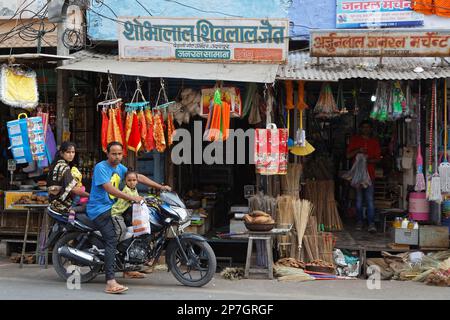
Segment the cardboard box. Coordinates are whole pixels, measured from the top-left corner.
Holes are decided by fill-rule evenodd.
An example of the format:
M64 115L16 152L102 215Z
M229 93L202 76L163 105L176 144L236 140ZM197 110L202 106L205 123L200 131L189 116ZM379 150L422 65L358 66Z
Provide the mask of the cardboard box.
M415 245L417 246L419 243L419 229L411 229L399 228L395 228L394 231L394 241L396 244Z
M32 197L33 193L34 192L25 191L27 192L15 191L6 191L5 194L5 204L4 208L8 210L23 210L26 208L22 207L14 207L10 206L15 202L18 201L21 197L26 196Z
M449 228L446 226L421 226L420 228L419 243L420 247L429 248L449 248Z

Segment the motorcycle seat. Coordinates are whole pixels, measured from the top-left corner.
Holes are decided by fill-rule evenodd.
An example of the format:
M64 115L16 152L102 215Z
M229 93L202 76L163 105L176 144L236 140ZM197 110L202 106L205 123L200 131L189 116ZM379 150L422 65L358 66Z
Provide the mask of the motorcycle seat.
M77 213L76 216L76 220L77 220L89 227L93 229L93 230L97 230L96 226L95 225L91 219L84 213Z

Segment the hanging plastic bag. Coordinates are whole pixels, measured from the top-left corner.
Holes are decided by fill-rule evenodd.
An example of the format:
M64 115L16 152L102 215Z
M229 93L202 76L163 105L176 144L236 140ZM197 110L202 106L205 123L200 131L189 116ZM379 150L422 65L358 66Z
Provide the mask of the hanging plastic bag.
M149 209L145 203L141 203L143 204L133 204L132 213L132 220L133 232L134 236L140 236L146 234L151 234L150 218L150 214Z
M351 186L355 188L366 188L372 184L367 168L367 157L363 154L359 153L356 157L353 165L350 171L346 173L341 177L348 180L351 182Z
M267 124L267 129L256 129L255 134L255 159L256 173L264 175L282 175L287 174L287 170L288 148L287 143L288 137L288 133L287 129L278 129L275 124Z
M26 108L35 108L38 104L39 97L38 92L38 88L36 74L33 70L25 70L19 67L12 66L8 66L4 64L1 68L0 83L0 99L3 103L13 107Z

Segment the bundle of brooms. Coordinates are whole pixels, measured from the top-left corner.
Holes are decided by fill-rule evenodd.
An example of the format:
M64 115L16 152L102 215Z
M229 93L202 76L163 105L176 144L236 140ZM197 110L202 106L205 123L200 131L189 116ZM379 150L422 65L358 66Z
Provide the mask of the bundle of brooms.
M334 193L334 180L329 180L319 181L307 180L305 187L305 198L311 201L315 209L314 213L317 218L317 223L320 225L324 225L324 229L328 231L339 231L343 229L343 225L338 211Z
M276 221L278 225L294 225L294 215L293 213L295 209L295 197L286 195L284 196L279 196L277 199L277 217ZM277 236L278 248L280 257L292 257L295 251L294 251L293 247L296 246L296 240L295 236L291 233L290 235Z
M299 163L288 163L288 174L281 176L281 189L282 195L290 195L296 197L294 198L299 198L300 188L300 179L302 172L302 165Z
M309 218L308 224L303 239L303 245L302 249L300 253L300 259L304 261L308 262L320 259L329 263L334 264L333 253L335 242L335 238L332 233L326 232L318 232L318 227L315 215Z

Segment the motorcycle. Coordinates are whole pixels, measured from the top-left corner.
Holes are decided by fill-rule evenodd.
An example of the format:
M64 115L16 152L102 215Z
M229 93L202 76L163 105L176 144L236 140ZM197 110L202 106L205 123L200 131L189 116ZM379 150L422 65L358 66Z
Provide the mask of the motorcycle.
M214 252L204 237L183 231L190 225L190 212L176 193L172 192L161 192L160 197L150 196L144 198L150 213L151 234L136 236L128 232L124 240L119 243L116 251L115 268L116 272L129 271L139 271L145 263L151 262L152 266L156 265L164 249L168 269L180 283L187 286L200 287L208 284L215 274L217 262ZM54 247L52 257L54 269L61 278L66 281L72 275L75 270L79 273L81 283L89 282L101 273L104 273L104 246L100 232L96 230L92 221L84 214L78 213L72 223L68 221L68 216L52 210L48 208L47 212L56 221L50 231L46 248Z

